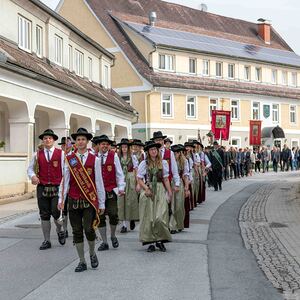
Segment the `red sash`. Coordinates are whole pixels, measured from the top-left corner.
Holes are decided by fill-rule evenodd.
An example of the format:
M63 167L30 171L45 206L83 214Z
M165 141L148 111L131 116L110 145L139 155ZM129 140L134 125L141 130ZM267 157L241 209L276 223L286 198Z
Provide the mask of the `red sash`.
M66 156L66 160L68 164L69 169L82 193L82 194L88 202L92 205L95 210L95 219L93 223L93 227L95 228L99 225L100 221L98 213L98 208L99 208L96 188L93 182L85 168L78 157L75 153L71 153L70 155Z

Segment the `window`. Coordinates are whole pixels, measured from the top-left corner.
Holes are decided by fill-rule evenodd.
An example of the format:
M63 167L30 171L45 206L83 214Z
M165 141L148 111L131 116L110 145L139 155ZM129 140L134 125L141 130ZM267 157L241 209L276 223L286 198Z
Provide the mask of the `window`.
M31 25L32 27L31 22L25 18L21 16L18 16L18 46L23 50L31 52Z
M92 81L92 58L88 57L88 77L89 81Z
M218 99L212 98L211 97L209 107L210 117L212 116L212 112L213 110L217 110L218 108Z
M42 27L38 26L36 26L36 52L37 56L41 57L43 54L43 40Z
M287 85L288 81L287 80L287 71L282 71L282 83L283 85Z
M277 104L273 104L272 107L272 121L278 123L279 121L279 105Z
M75 48L74 55L75 53L74 69L75 73L80 76L83 76L83 68L84 58L84 54L76 49Z
M104 65L103 76L103 85L105 88L109 88L109 67L108 65Z
M260 103L258 102L253 102L252 111L252 119L255 120L259 120L260 118Z
M73 47L70 45L68 46L69 50L69 70L72 71L73 71Z
M172 117L172 95L168 95L164 94L163 96L162 94L162 105L161 103L162 115L164 117Z
M290 123L296 123L296 105L290 105Z
M231 140L231 146L235 147L240 148L241 144L241 138L239 137L232 137Z
M203 67L202 72L203 76L209 76L209 60L203 60Z
M196 74L196 66L197 60L194 58L189 58L189 73L194 74Z
M233 79L234 79L235 75L235 65L233 64L228 64L228 78Z
M189 118L196 118L196 97L194 96L189 96L187 97L186 108L186 117Z
M222 77L222 62L216 62L216 76L218 77Z
M238 120L239 118L239 100L231 100L231 118L234 120Z
M261 82L262 78L261 77L261 68L260 67L256 67L255 70L255 79L257 82Z
M174 62L174 57L171 55L161 55L160 53L159 58L159 69L169 71L173 71L174 69L173 60Z
M273 84L277 84L277 70L273 69L271 71L271 83Z
M55 35L55 51L54 60L57 64L62 65L63 59L63 39L57 35Z
M298 73L294 72L292 74L292 84L291 82L292 86L296 87L297 85L297 74Z
M129 104L130 106L131 104L131 99L130 95L125 95L121 96L123 100Z
M251 74L250 71L250 69L251 71L250 66L244 66L244 79L249 81L251 77L250 78Z

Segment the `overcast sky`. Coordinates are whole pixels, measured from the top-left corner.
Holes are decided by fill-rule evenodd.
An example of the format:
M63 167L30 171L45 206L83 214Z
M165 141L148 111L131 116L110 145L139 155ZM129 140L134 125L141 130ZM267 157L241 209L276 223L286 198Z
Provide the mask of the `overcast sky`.
M300 13L300 0L253 0L249 1L245 0L168 0L168 2L172 2L188 6L195 8L199 8L202 2L206 4L209 12L253 22L256 22L258 18L262 18L271 20L271 22L276 31L283 37L296 53L300 55L300 23L299 19ZM53 9L55 8L59 1L60 0L41 0Z

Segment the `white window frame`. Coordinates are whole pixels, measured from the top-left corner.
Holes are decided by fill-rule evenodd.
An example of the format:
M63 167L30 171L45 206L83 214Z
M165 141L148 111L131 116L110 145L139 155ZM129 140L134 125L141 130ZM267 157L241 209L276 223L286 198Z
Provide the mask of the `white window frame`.
M231 115L231 120L234 121L239 121L240 119L240 100L238 99L230 99ZM233 108L236 109L236 117L233 117ZM234 101L238 104L234 105L232 104L233 100Z
M193 74L193 75L197 74L197 58L191 57L189 59L189 74ZM195 68L194 72L191 72L191 61L195 62L194 63L194 70Z
M206 59L205 58L202 62L202 75L205 76L209 76L210 72L210 61Z
M251 66L249 65L245 65L244 68L244 80L246 81L250 81L251 79ZM248 74L248 78L247 78L246 74L247 76L247 70L246 72L247 68L249 72Z
M171 94L163 93L161 96L161 117L164 118L169 118L169 119L174 117L174 109L173 98L173 94ZM170 114L165 114L163 113L164 109L163 108L165 103L169 103L170 105ZM171 98L169 100L165 100L164 97L166 96Z
M255 81L258 82L262 82L262 68L260 67L255 67ZM258 73L257 71L259 71L259 73ZM259 74L259 76L257 75Z
M235 79L235 64L231 63L229 63L228 66L228 78L231 79ZM230 73L230 68L232 68L232 74L230 74L231 72Z
M175 62L175 57L174 55L166 54L159 54L159 69L163 71L171 71L173 72L175 68L174 66ZM164 67L161 63L161 60L164 56L164 63L163 61Z
M55 33L54 40L54 62L59 65L62 66L63 64L63 38L56 34Z
M208 112L209 116L209 120L211 120L211 114L212 108L211 110L212 104L211 106L211 100L216 100L216 105L212 105L214 106L215 106L215 110L218 110L219 108L219 98L215 97L210 97L209 100L209 110Z
M297 124L297 105L294 104L290 104L289 107L289 118L290 124L294 125ZM294 121L292 121L292 114L294 114ZM294 111L292 111L292 106L294 109Z
M85 76L84 75L84 53L75 48L74 53L74 70L77 75L81 77Z
M35 36L36 38L36 55L39 57L43 57L43 28L41 26L37 25L36 26Z
M73 57L73 47L72 45L68 45L68 49L69 61L69 70L72 72L74 70L73 65L74 60Z
M282 70L281 73L282 77L281 75L281 81L282 85L288 85L288 72L284 70Z
M258 101L253 101L252 103L252 107L251 116L252 120L260 120L261 108L260 102ZM254 106L255 103L259 104L258 105L258 118L254 118L254 109L256 109Z
M280 108L278 103L272 103L271 107L272 119L272 123L274 123L278 124L280 119L279 112ZM278 121L274 120L274 112L276 112L277 110L277 120ZM279 108L275 110L273 107L275 105Z
M222 78L223 76L223 62L221 62L217 61L216 63L216 71L215 69L216 73L216 77L218 78ZM221 75L217 75L218 66L217 68L217 66L219 65L222 67L220 69Z
M93 66L92 58L90 57L88 57L88 78L91 83L93 80L93 73L92 64Z
M18 15L18 47L23 50L30 53L32 52L32 22L28 19L20 15Z
M271 83L273 84L277 84L278 82L278 71L275 69L271 69ZM275 73L275 77L274 75Z
M186 119L190 119L195 120L197 119L197 96L189 95L187 95L186 100ZM189 106L194 106L194 116L189 116L188 114ZM194 98L194 103L189 103L190 98L191 99Z
M230 146L235 147L238 149L241 148L241 137L233 136L231 137L230 138ZM232 142L234 140L235 140L239 141L237 145L233 145Z
M295 147L299 147L300 146L299 141L300 140L296 138L292 138L291 141L290 147L291 145L290 149L291 149L295 146L293 146L293 142L297 142L297 146Z
M296 87L297 87L297 79L298 75L297 77L297 72L292 72L291 75L291 86Z
M110 87L110 66L108 64L104 64L103 67L102 80L102 84L104 88L109 89Z

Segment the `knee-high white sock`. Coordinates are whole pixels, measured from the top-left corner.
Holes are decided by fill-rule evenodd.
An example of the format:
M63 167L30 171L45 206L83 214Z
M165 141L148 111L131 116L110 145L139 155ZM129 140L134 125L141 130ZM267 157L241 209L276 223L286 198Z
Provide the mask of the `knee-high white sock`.
M77 243L75 244L76 248L80 261L80 262L85 263L86 263L84 255L84 244L83 242L81 243Z
M116 236L115 232L116 234L116 230L117 226L115 225L110 225L111 231L111 237L115 237Z
M93 241L88 241L89 248L89 252L90 256L94 255L95 253L95 240Z
M50 220L41 220L41 224L42 230L44 237L45 241L50 241L50 234L51 228L51 224Z
M107 244L107 236L106 227L99 227L99 231L102 241Z

